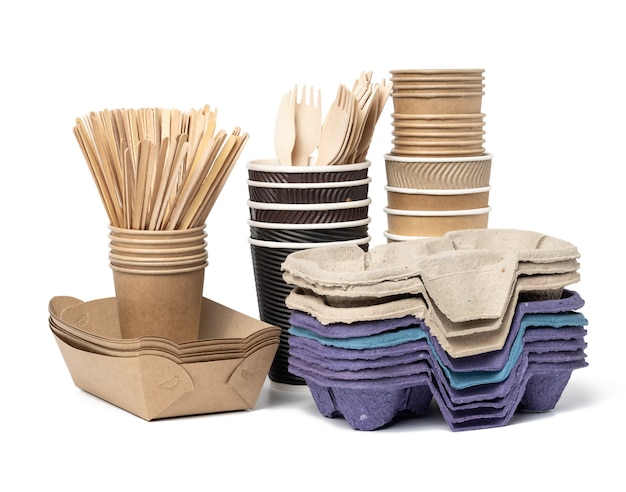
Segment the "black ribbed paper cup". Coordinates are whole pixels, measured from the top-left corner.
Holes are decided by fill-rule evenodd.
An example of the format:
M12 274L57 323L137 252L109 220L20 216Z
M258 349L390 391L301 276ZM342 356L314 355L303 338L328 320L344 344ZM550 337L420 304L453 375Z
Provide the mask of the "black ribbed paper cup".
M363 200L350 202L303 204L264 203L248 200L248 204L251 220L262 222L292 224L312 224L333 223L360 220L368 218L371 197Z
M334 241L311 243L299 243L272 241L265 241L249 238L259 313L260 320L281 328L281 333L278 349L268 374L271 382L280 385L306 386L305 380L292 374L288 370L289 329L290 325L289 320L291 313L290 309L285 305L285 300L294 287L285 282L281 266L289 254L304 249L331 245L339 243L355 243L367 250L371 237L367 236L357 240L347 241Z
M369 217L361 220L319 225L315 224L303 224L298 227L298 225L265 223L249 220L250 230L250 237L253 239L268 241L302 243L343 241L348 240L355 240L363 238L368 235L368 229L371 218Z
M260 181L278 183L324 183L344 181L353 181L367 178L370 165L370 161L366 161L361 163L326 166L317 166L313 165L305 166L281 166L276 159L260 159L247 162L247 166L249 179L253 181Z
M363 179L351 181L340 181L328 183L276 183L248 180L249 198L253 201L267 203L308 204L323 203L349 202L363 200L368 197L369 185L372 178L368 177Z

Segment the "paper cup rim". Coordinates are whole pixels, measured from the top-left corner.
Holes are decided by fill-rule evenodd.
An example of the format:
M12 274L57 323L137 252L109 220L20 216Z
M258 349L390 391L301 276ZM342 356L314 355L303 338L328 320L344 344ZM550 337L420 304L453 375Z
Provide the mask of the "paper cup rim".
M371 166L371 161L367 160L361 163L341 164L326 166L317 166L313 165L307 166L285 166L278 164L277 159L273 158L261 159L248 161L246 165L248 170L268 172L297 174L310 173L321 173L354 171L366 169Z
M450 133L464 133L466 128L472 128L481 127L481 130L475 130L471 133L478 131L485 132L484 128L486 124L484 120L480 122L475 121L457 122L447 122L432 120L421 122L413 122L410 120L395 120L390 123L394 131L405 131L418 130L424 133L429 133L428 130L434 130L434 133L441 133L441 130L446 130Z
M445 98L454 97L458 98L475 97L482 97L485 93L484 91L476 92L452 92L448 93L436 92L392 92L392 97L399 98Z
M137 229L123 228L111 225L109 225L110 232L128 234L133 236L157 236L161 234L166 235L171 235L175 236L182 235L187 235L191 233L197 233L206 229L206 224L192 228L180 229L159 229L155 230L145 229ZM194 237L193 234L189 237Z
M416 142L415 140L410 137L400 137L398 138L393 138L391 142L393 146L415 147L419 148L426 147L424 148L437 147L468 147L472 145L476 145L481 146L486 143L486 139L462 140L458 140L446 138L441 139L441 141L432 141L434 140Z
M169 239L149 238L120 237L115 235L113 230L108 235L108 237L111 241L122 244L133 245L133 244L150 246L151 245L160 245L165 244L175 246L181 244L185 244L203 240L208 237L208 233L204 231L200 234L193 236L189 236L177 237Z
M424 147L419 150L399 148L395 147L394 149L397 153L396 156L407 157L426 158L439 157L437 158L446 157L455 157L464 156L469 157L475 155L483 155L485 147L481 146L480 147L462 148L442 150L433 150L429 147Z
M396 187L388 185L384 185L384 190L395 193L413 195L460 195L482 193L491 191L491 185L482 187L470 188L440 189L424 189L408 188Z
M415 240L422 239L432 239L432 237L430 236L410 236L402 235L391 233L387 230L386 229L383 233L384 237L394 240L399 241Z
M246 182L248 186L260 188L278 188L289 189L336 188L354 187L369 184L372 180L370 176L358 180L323 182L314 182L310 183L306 182L273 182L259 181L248 179Z
M116 267L130 270L134 269L142 271L148 271L159 272L163 271L167 272L171 270L176 270L176 272L180 272L188 268L196 267L202 264L208 264L208 260L202 260L171 262L138 262L119 260L110 260L110 265Z
M149 276L150 275L166 275L181 274L193 272L199 270L205 269L208 265L207 261L192 267L180 268L158 270L144 269L137 269L122 267L116 265L110 264L111 269L119 272Z
M371 236L369 235L362 238L342 241L341 241L306 243L296 243L288 242L268 241L260 240L249 237L248 241L251 245L273 249L309 249L319 247L345 245L354 244L358 245L367 244L371 241Z
M425 83L427 84L416 83L410 80L398 80L393 85L393 90L398 91L428 91L437 92L437 89L447 90L448 89L485 89L485 82L478 82L474 84L465 82L458 84L433 84ZM465 92L475 92L470 90Z
M443 132L439 131L418 131L416 132L408 130L401 130L394 129L391 133L395 141L399 138L408 138L412 140L426 138L437 139L437 141L443 141L458 140L462 138L467 138L472 141L471 137L482 137L486 134L486 130L466 131L461 131L453 132L447 131Z
M298 211L304 211L337 210L357 208L369 206L372 200L369 196L368 198L361 200L325 203L301 204L279 203L273 202L269 203L265 202L258 202L250 200L247 200L247 204L249 208L261 210L275 210Z
M477 73L484 73L487 69L477 68L466 68L456 69L452 68L448 69L440 68L436 68L434 69L399 69L389 70L389 73L394 74L437 74L441 73L445 74L460 73L458 74Z
M395 112L391 112L391 116L393 119L404 120L436 120L459 119L483 119L486 115L486 113L478 112L480 113L472 113L444 114L440 113L426 114L408 114Z
M195 266L201 263L207 262L208 257L208 253L206 252L196 257L161 258L157 258L153 259L145 258L136 259L131 257L120 257L113 254L109 254L110 263L116 266L128 268L132 268L134 266L142 268L156 267L156 269L168 269L164 267L177 268L187 265L188 266Z
M390 81L393 82L460 82L462 83L479 81L483 84L487 77L483 74L474 74L470 73L462 74L444 74L440 73L436 74L412 73L398 73L390 75Z
M384 156L385 161L392 161L410 163L430 163L453 162L482 161L493 159L493 154L488 153L477 156L445 157L411 157L397 156L387 152Z
M113 249L109 253L109 258L114 260L129 261L139 263L150 262L193 261L208 257L208 252L206 248L197 253L189 255L183 254L179 256L154 256L150 255L144 256L128 256Z
M357 227L371 223L371 217L365 217L367 218L351 221L323 223L298 223L294 224L286 223L276 223L257 221L247 218L248 226L263 229L304 230L327 229L325 230L335 229Z
M201 253L206 250L207 242L204 240L202 244L187 247L177 248L156 248L152 249L146 248L131 248L109 244L109 247L111 251L123 254L125 253L142 254L150 255L161 254L177 254L184 255L187 253L191 253L195 251Z
M472 209L452 210L409 210L393 209L385 206L383 210L387 215L406 216L411 216L424 217L428 216L439 217L460 216L475 215L481 215L489 213L492 209L491 205L483 208Z

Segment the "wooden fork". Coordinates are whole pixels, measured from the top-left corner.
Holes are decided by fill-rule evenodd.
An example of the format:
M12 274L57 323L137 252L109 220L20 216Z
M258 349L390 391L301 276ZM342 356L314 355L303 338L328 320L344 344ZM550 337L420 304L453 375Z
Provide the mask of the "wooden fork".
M310 87L310 94L307 102L306 97L306 87L304 85L300 101L297 101L297 94L293 97L296 98L295 111L295 140L291 156L292 165L297 166L308 166L310 155L318 148L321 132L322 121L321 98L321 90L318 89L317 98L317 103L314 99L314 88Z
M323 123L318 149L318 154L316 165L324 166L336 164L341 157L349 139L354 112L354 98L349 90L342 83L338 89L336 97L334 102L330 108Z

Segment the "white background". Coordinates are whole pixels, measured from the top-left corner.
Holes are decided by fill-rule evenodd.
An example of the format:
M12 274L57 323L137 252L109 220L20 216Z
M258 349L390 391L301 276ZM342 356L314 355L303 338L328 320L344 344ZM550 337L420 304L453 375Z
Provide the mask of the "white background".
M320 490L461 489L614 490L623 480L624 397L623 364L624 326L619 314L624 257L622 252L624 147L623 18L612 1L527 1L522 3L477 1L300 2L267 0L262 2L140 1L74 2L4 2L0 10L2 181L2 274L3 292L1 442L0 489L32 491L37 483L61 490L192 490L223 489ZM107 218L72 130L76 118L106 108L170 107L187 110L208 104L218 109L218 127L229 131L239 125L251 138L208 220L209 263L204 295L249 315L258 316L250 255L245 162L273 155L274 120L280 97L295 84L321 87L326 109L340 83L350 86L362 71L372 71L374 80L388 79L390 70L409 68L485 68L486 150L493 154L490 227L537 230L573 243L581 250L581 281L573 287L585 300L589 367L575 371L554 412L538 415L519 415L503 428L453 433L437 413L372 432L354 431L344 420L322 418L309 395L264 387L254 410L148 422L76 389L47 325L47 303L53 296L68 295L88 300L114 295L108 262ZM371 245L385 243L384 154L391 149L391 98L378 124L370 152Z

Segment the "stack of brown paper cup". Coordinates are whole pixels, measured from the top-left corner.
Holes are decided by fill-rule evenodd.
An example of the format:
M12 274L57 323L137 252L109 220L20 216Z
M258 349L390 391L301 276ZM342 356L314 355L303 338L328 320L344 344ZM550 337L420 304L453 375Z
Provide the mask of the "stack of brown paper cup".
M158 336L177 342L184 342L197 339L200 322L205 266L207 266L207 257L204 226L186 230L141 230L123 229L110 226L110 264L113 274L121 333L124 338L139 338L143 336Z
M407 157L443 157L480 155L484 153L485 133L483 127L482 99L484 94L484 69L443 69L417 70L391 70L393 108L393 142L392 154Z
M485 150L485 125L482 101L485 86L483 69L411 69L391 71L393 110L392 117L392 149L385 155L388 205L384 209L388 219L388 230L384 232L389 242L424 237L439 236L450 230L487 228L490 209L488 200L490 187L489 180L492 158Z
M388 202L384 210L387 216L388 228L385 235L389 241L409 240L418 237L426 237L439 236L449 231L465 229L486 228L488 224L488 216L491 209L489 204L490 178L492 155L487 154L480 156L442 159L432 158L405 158L386 153L385 159L388 184L385 186Z

